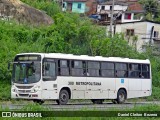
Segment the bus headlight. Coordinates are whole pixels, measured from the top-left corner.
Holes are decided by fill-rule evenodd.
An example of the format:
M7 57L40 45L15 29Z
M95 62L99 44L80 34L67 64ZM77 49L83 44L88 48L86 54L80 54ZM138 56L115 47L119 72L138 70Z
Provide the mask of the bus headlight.
M12 92L16 92L18 91L14 88L12 88Z
M40 86L37 86L33 88L32 91L32 92L36 92L40 90Z

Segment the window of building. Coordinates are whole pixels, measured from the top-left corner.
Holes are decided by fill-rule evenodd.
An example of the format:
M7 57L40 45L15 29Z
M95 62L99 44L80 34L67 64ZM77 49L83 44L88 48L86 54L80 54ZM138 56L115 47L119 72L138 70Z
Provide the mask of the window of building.
M127 29L126 31L126 35L129 36L133 36L134 34L134 29Z
M158 38L159 34L159 32L158 31L154 31L154 35L153 33L154 36L152 37Z
M43 68L43 80L55 80L56 76L56 69L54 59L44 59L43 66L42 70Z
M125 19L130 20L131 20L131 13L125 13Z
M101 76L104 77L114 77L114 63L105 62L101 62Z
M110 6L110 10L112 10L112 6Z
M145 78L150 78L150 73L149 75L150 72L149 65L145 64L142 64L142 77Z
M65 3L63 3L63 8L65 8Z
M141 16L140 14L134 14L133 19L136 20L140 20Z
M80 61L76 60L71 62L72 64L71 65L72 69L71 67L71 72L72 76L85 76L86 70L85 72L86 68L85 65L86 67L85 63L86 65L85 61Z
M70 75L69 64L69 60L58 60L58 75L65 76Z
M141 78L141 64L129 64L128 73L128 77L133 78Z
M105 6L101 6L101 10L105 10Z
M118 77L128 77L127 72L128 72L127 69L127 64L125 63L116 63L115 66L116 74L115 72L117 78Z
M78 3L78 4L77 8L81 9L81 3Z
M98 62L90 61L89 63L88 61L88 65L87 74L89 76L100 76L100 62Z

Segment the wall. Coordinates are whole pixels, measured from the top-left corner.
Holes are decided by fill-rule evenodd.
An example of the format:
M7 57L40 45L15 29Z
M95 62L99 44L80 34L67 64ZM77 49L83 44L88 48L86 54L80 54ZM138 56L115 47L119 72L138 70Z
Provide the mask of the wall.
M120 11L124 10L125 11L126 10L128 6L115 5L114 8L114 10L119 10ZM101 6L105 6L105 10L108 10L106 11L110 10L110 6L113 6L111 5L97 5L97 12L100 12L101 10Z
M96 0L89 0L85 2L74 2L73 0L72 5L72 12L81 13L86 13L88 15L95 14L97 10L97 4ZM62 11L66 11L68 9L67 6L68 8L67 3L69 2L63 2L64 6L63 5ZM78 4L80 3L81 5L81 9L78 8Z
M85 2L72 2L72 12L79 13L85 13L86 9L86 7ZM63 5L62 11L67 11L68 7L68 2L63 2L64 6ZM78 8L78 4L81 4L81 8Z
M160 33L160 24L156 23L148 22L137 22L133 23L129 23L117 24L116 27L116 33L124 33L125 38L128 42L129 41L129 45L133 46L132 45L132 42L133 44L132 39L134 38L130 37L131 38L127 37L126 34L126 30L129 29L134 29L135 36L136 34L138 37L137 45L136 50L140 52L142 52L146 49L143 49L143 45L144 46L149 43L150 39L148 38L150 38L151 30L152 26L154 26L154 31L158 31ZM153 40L151 41L154 45L158 45L160 44L160 40L158 43L157 41L155 42ZM109 29L109 26L107 26L107 29ZM160 34L159 36L160 39ZM129 40L127 39L129 38Z
M124 35L127 41L129 41L129 45L133 46L131 45L133 45L132 42L133 44L132 39L134 38L130 37L130 38L126 36L126 30L129 29L134 29L135 36L136 34L138 37L137 43L137 47L136 50L140 52L144 51L142 50L142 46L144 43L144 39L141 38L144 37L145 37L147 28L147 26L146 22L138 22L136 23L132 23L118 24L116 26L116 33L124 33Z
M97 8L97 1L95 0L87 0L86 3L86 13L87 15L96 14Z
M122 16L122 22L121 20L122 23L127 22L133 22L142 20L143 17L140 17L140 19L134 19L134 15L136 14L132 13L131 14L131 19L125 19L125 13L123 13Z
M160 24L154 24L154 31L158 31L159 35L158 36L158 40L156 41L153 40L152 43L154 43L154 45L156 45L160 50ZM149 24L149 23L148 22L148 24Z
M131 19L125 19L125 12L124 14L123 12L121 21L122 23L127 22L131 22L138 21L142 20L143 17L141 15L140 19L134 19L134 17L136 13L131 13ZM98 5L97 8L97 13L99 14L101 14L99 13L103 11L105 14L105 11L109 11L108 12L110 11L110 6L113 6L111 5ZM128 7L129 6L115 5L114 8L115 11L126 11ZM101 6L105 6L105 10L102 10L101 11ZM106 14L107 14L108 13L106 13Z
M85 13L86 9L86 7L85 2L73 2L72 7L72 12L81 13ZM81 8L78 8L78 4L81 4Z
M63 6L62 11L66 11L67 9L67 2L63 2Z

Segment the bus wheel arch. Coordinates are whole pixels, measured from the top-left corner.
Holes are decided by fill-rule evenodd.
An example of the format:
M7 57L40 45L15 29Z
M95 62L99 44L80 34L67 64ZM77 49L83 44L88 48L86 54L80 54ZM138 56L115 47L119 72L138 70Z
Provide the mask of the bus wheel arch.
M127 98L127 90L124 88L120 88L117 93L117 103L119 104L123 104Z
M55 101L60 105L68 104L67 103L68 101L71 97L71 92L70 88L66 87L64 87L60 90L59 95L59 99Z
M60 92L62 90L66 90L69 94L69 99L71 99L71 89L68 87L65 87L61 88Z

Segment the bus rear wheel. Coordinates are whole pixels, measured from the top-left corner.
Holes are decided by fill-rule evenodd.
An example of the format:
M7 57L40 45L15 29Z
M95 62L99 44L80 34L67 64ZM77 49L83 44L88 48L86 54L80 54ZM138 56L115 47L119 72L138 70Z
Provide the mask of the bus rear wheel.
M59 99L55 101L60 105L64 105L67 104L67 103L69 99L69 95L68 91L64 89L65 90L61 90L59 95Z
M121 89L118 91L117 98L117 103L120 104L124 103L126 99L127 95L125 91L126 90Z
M94 103L92 104L103 104L103 101L105 100L101 99L92 99L90 100Z

